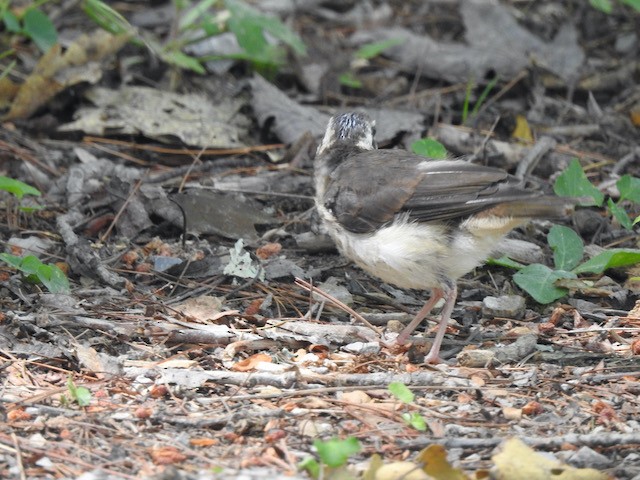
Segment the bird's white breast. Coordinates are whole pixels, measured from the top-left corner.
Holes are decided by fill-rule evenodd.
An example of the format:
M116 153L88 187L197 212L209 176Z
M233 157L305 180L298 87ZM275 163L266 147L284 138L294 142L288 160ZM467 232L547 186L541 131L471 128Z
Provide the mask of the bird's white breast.
M393 222L370 234L358 234L347 231L338 224L332 214L323 205L318 205L319 212L325 221L326 226L342 254L353 261L364 270L376 277L402 288L427 289L441 286L443 278L456 279L467 273L482 263L489 255L503 236L502 232L477 236L465 228L465 223L451 232L442 224L408 222L406 216L400 216Z

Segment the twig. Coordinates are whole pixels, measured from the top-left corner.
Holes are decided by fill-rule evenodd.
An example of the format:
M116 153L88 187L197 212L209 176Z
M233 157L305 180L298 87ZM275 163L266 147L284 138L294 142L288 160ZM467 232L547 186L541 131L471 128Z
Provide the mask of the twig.
M127 198L109 226L107 230L100 238L100 242L105 242L108 237L118 221L137 192L140 188L144 179L147 173L146 171L141 178L137 181Z
M547 136L543 136L530 148L528 152L518 165L515 175L517 178L522 179L531 173L544 155L549 151L555 148L557 143L553 138Z
M345 304L332 296L302 279L295 277L295 283L311 293L316 293L351 315L359 321L381 336L383 335L380 329L373 325L363 317Z

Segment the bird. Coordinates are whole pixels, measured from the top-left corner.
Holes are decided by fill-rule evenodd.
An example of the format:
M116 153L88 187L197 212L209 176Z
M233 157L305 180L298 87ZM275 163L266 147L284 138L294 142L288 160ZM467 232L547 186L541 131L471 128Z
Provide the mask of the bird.
M575 202L525 187L522 181L502 169L470 163L460 159L437 160L398 149L378 149L375 140L375 124L367 114L355 111L334 115L329 121L314 160L315 203L320 219L342 255L374 277L403 289L431 290L430 298L394 341L399 345L406 344L414 331L427 316L440 299L444 299L437 331L424 363L441 364L440 349L457 297L457 280L484 262L507 233L534 218L560 219L569 215Z

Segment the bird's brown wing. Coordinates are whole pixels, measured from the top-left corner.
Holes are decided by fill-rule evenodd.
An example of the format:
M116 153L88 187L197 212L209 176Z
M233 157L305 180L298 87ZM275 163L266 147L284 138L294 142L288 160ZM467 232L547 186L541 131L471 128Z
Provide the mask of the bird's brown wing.
M502 170L458 161L443 161L431 160L400 150L377 150L351 155L332 172L332 179L324 197L324 205L333 212L337 220L345 229L357 233L368 233L391 221L397 214L406 213L411 220L425 222L461 219L500 204L518 202L539 196L537 192L528 191L520 186L520 182Z

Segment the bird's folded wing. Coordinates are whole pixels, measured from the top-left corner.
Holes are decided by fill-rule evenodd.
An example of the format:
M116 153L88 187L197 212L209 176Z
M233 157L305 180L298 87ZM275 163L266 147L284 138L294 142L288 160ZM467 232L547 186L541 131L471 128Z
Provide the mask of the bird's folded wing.
M423 222L459 219L507 202L518 202L539 196L537 192L525 191L518 180L499 169L471 164L463 161L444 161L432 160L399 150L377 150L354 155L345 160L332 174L332 181L324 196L324 205L333 212L337 220L345 229L357 233L368 233L393 220L396 215L406 213L411 220ZM375 161L371 161L371 155L376 155Z

